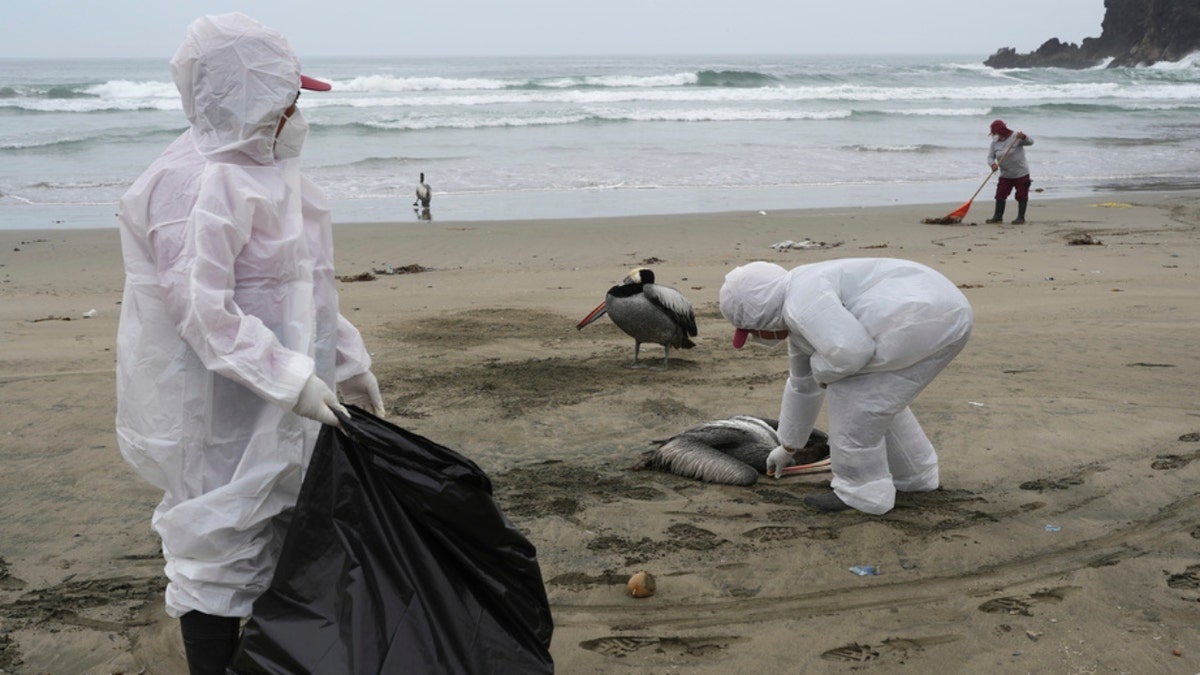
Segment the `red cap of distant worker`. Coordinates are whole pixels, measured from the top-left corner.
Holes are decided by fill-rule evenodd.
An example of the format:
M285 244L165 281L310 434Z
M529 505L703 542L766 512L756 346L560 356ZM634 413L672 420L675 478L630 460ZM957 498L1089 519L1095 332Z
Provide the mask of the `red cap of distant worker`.
M1003 137L1009 135L1011 131L1002 120L996 120L991 123L990 128L991 134Z

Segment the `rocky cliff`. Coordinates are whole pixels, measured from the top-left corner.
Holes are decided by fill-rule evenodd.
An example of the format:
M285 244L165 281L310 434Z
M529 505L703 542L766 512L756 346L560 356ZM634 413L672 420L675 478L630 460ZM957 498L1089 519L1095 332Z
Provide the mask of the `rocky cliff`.
M1105 11L1100 37L1083 39L1082 44L1064 43L1056 38L1050 39L1033 52L1019 55L1013 48L1001 48L983 63L994 68L1036 67L1090 68L1112 59L1108 67L1125 67L1147 65L1162 61L1177 61L1200 50L1200 3L1195 0L1104 0Z

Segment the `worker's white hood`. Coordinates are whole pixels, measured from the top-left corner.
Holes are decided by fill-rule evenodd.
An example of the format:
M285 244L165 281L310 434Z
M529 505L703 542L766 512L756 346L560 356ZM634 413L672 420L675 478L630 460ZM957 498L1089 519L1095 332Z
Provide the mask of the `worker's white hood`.
M273 163L276 130L285 110L295 101L301 82L300 64L286 39L279 33L241 14L200 17L192 24L170 64L198 150L210 160L243 164L248 160L261 166Z

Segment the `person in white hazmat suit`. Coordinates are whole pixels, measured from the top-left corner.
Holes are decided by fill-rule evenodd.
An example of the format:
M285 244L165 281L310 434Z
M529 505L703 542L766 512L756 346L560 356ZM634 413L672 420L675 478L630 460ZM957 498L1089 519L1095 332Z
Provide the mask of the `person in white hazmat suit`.
M296 106L301 87L326 91L331 86L301 75L299 61L282 35L239 13L203 17L192 23L170 65L190 126L144 172L121 199L119 219L126 278L118 335L116 428L122 454L143 478L165 492L151 519L165 558L167 614L180 618L190 672L223 672L237 644L240 622L270 582L288 520L321 424L338 425L335 409L345 411L333 389L340 386L343 399L381 416L385 412L370 358L357 329L339 313L333 265L331 218L322 192L300 173L299 156L308 128Z
M973 316L969 302L952 282L931 268L909 260L862 258L833 260L800 266L790 271L770 262L753 262L729 271L720 292L720 312L735 328L733 345L739 349L749 340L769 347L787 341L790 365L779 417L780 446L769 454L767 472L780 478L782 468L792 465L794 449L803 448L826 398L830 442L833 492L804 498L807 504L825 512L852 509L880 515L893 509L896 492L932 491L939 487L938 457L908 405L964 347L971 332Z

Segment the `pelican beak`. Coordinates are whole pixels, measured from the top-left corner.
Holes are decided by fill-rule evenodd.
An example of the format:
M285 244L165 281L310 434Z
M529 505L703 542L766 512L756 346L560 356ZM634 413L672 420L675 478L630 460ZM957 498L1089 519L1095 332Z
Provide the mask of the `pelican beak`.
M831 471L831 458L826 458L812 463L796 465L784 467L778 471L784 475L801 475L820 472Z
M578 323L576 327L580 330L604 315L607 311L606 302L602 302Z

